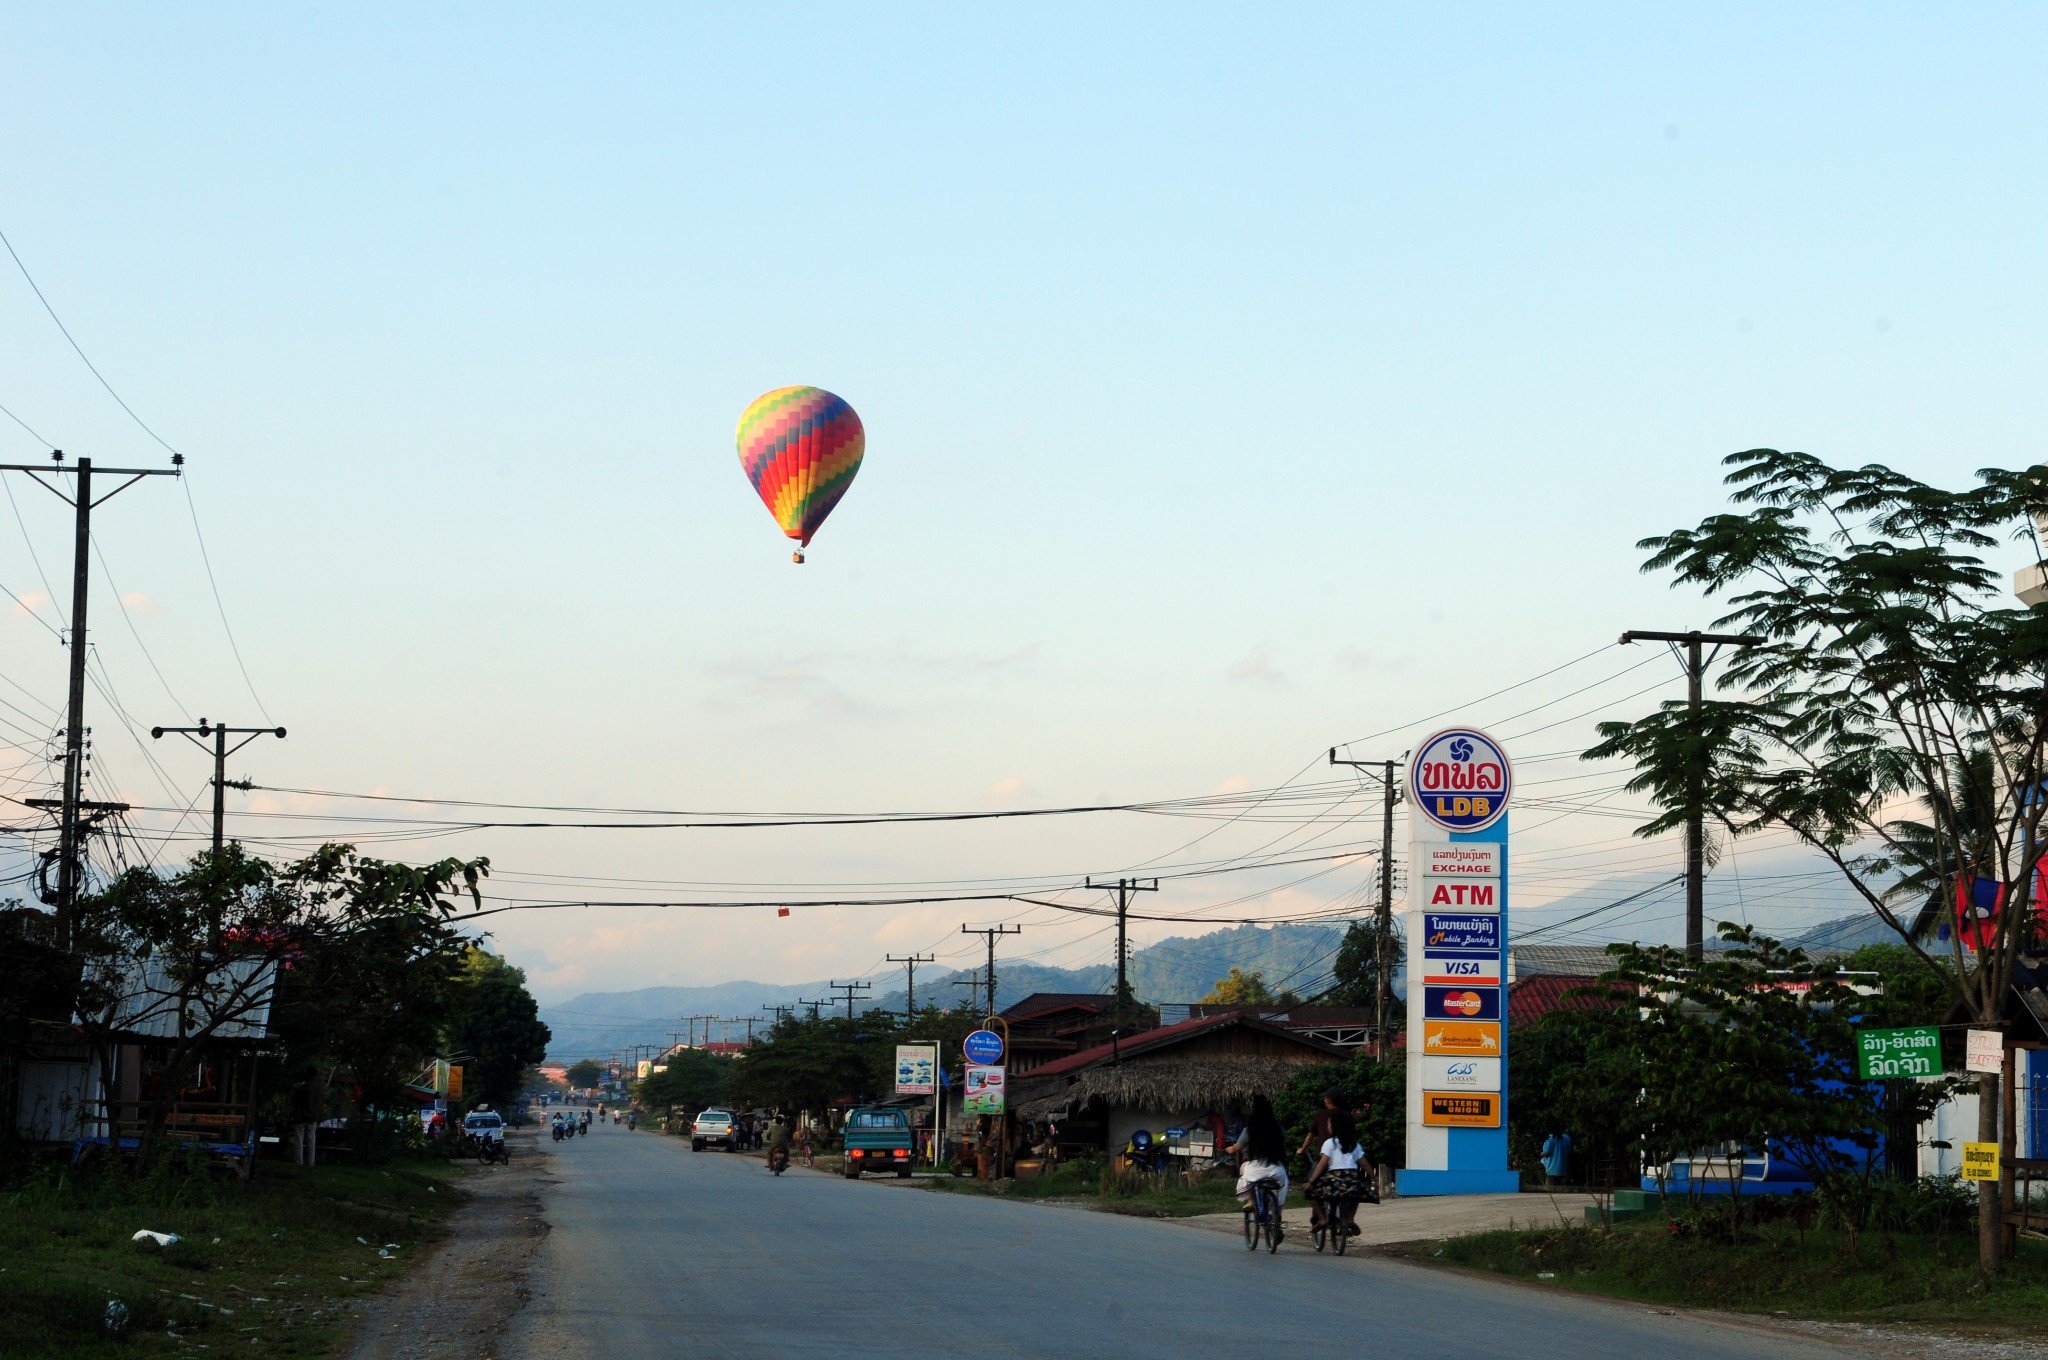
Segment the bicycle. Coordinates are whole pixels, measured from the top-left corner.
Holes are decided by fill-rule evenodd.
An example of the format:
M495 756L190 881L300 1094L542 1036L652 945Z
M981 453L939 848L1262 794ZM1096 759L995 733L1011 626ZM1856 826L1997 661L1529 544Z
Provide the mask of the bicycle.
M1327 1244L1339 1257L1346 1253L1352 1232L1352 1221L1358 1200L1348 1196L1320 1198L1321 1213L1311 1225L1311 1238L1316 1251L1322 1252Z
M1281 1212L1275 1181L1269 1178L1263 1178L1249 1183L1250 1203L1244 1207L1244 1228L1247 1250L1256 1251L1262 1236L1266 1240L1269 1254L1276 1252L1282 1237Z

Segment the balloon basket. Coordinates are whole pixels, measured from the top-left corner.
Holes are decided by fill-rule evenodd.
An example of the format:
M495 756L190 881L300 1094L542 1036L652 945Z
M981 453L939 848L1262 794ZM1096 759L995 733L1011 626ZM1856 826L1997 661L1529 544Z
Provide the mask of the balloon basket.
M800 549L792 554L792 562L796 564L801 564L805 562L805 555Z

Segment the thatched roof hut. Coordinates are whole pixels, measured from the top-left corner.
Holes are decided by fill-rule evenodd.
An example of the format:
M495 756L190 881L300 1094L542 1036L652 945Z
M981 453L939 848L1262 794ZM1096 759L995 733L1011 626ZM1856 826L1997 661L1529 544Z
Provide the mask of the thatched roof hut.
M1106 1106L1153 1110L1172 1110L1245 1106L1255 1094L1273 1095L1304 1064L1292 1058L1254 1057L1139 1060L1094 1068L1080 1074L1064 1087L1019 1105L1016 1112L1026 1118L1039 1118L1100 1099Z
M1142 1033L1065 1057L1012 1079L1012 1111L1020 1117L1035 1119L1087 1112L1103 1122L1108 1143L1119 1144L1125 1126L1142 1127L1246 1105L1254 1095L1273 1095L1302 1066L1343 1060L1347 1054L1329 1043L1241 1011L1204 1017Z

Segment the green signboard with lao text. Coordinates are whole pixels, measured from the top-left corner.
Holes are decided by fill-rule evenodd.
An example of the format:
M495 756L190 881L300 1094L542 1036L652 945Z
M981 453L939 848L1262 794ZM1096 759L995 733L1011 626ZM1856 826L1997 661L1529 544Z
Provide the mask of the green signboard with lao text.
M1856 1034L1858 1053L1858 1077L1864 1080L1942 1075L1943 1071L1939 1031L1935 1026L1909 1028L1857 1030Z

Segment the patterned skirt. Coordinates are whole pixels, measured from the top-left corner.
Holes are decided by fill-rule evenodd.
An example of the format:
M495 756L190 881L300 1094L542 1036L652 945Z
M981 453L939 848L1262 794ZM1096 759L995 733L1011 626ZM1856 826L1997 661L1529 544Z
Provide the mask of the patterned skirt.
M1358 1169L1342 1170L1331 1169L1324 1172L1316 1181L1313 1188L1312 1198L1328 1200L1356 1200L1364 1197L1367 1187L1363 1174Z

